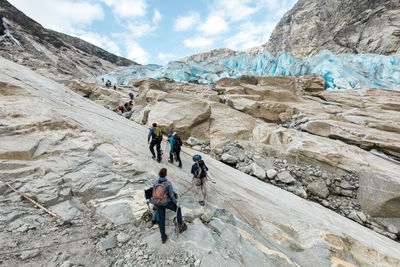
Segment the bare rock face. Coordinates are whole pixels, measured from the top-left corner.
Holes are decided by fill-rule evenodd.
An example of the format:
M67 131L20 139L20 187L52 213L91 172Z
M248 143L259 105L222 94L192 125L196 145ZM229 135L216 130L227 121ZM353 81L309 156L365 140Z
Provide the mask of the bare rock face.
M227 57L238 54L238 52L230 49L228 48L221 48L219 49L214 49L186 57L182 59L181 60L181 61L186 62L190 61L201 62L212 62L217 60L221 58Z
M108 72L118 66L127 66L136 63L124 58L117 56L78 38L50 30L44 28L39 24L25 15L5 0L1 0L0 11L0 55L8 59L23 64L40 73L57 80L74 77L79 78L85 78L99 75L102 73Z
M305 57L315 55L320 51L326 49L337 54L347 54L370 53L386 55L400 55L400 2L396 0L386 0L378 1L358 0L354 1L340 0L299 0L291 10L286 13L275 28L269 39L268 43L264 45L266 49L274 55L283 50L289 52L298 57Z

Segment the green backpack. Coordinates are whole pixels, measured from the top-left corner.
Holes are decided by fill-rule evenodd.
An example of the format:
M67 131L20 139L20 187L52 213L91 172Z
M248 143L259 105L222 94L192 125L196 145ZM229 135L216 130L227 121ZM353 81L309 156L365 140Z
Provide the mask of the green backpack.
M155 139L162 139L162 131L159 127L155 127L154 130L154 135Z

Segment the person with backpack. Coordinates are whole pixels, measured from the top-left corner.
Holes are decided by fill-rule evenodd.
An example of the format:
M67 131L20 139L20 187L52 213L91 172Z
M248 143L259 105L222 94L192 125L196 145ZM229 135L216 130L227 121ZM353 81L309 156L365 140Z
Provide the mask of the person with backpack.
M206 205L205 204L206 191L205 184L207 177L207 173L208 169L201 157L200 155L194 155L193 158L194 164L192 165L191 172L193 175L193 179L195 184L197 188L196 193L194 193L198 195L199 203L202 206Z
M180 168L182 168L182 163L180 157L180 153L182 142L180 138L175 131L174 134L168 133L168 141L170 144L170 158L168 162L171 163L175 162L174 161L174 154L177 162L178 160L179 165L177 166Z
M161 148L162 136L162 132L160 128L158 126L157 128L157 123L153 123L152 126L153 126L150 130L148 136L148 142L150 151L152 154L152 158L156 160L156 156L154 150L154 146L156 146L157 156L157 160L160 164L161 160ZM151 143L150 141L151 138Z
M184 232L187 228L187 225L183 222L181 209L176 199L171 182L167 180L167 168L162 168L159 172L159 178L154 182L153 187L153 192L152 196L154 205L157 209L158 217L158 222L161 235L162 242L163 244L167 241L168 237L165 232L165 213L167 209L177 212L177 218L178 228L180 233Z

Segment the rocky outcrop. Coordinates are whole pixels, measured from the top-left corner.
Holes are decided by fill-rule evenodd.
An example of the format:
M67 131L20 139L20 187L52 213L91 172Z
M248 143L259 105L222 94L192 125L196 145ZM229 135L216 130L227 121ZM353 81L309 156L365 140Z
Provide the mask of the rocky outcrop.
M2 264L9 266L54 264L62 266L81 265L130 265L137 266L149 264L160 266L168 265L275 266L328 266L332 265L395 266L400 264L400 245L383 236L318 205L314 205L296 196L232 168L202 153L215 183L209 184L206 210L202 210L190 192L179 199L188 230L176 238L172 221L175 214L167 211L167 231L170 239L165 245L161 244L158 229L140 219L147 209L142 192L156 177L159 168L168 166L168 176L178 193L187 191L191 181L186 168L182 169L167 164L164 159L161 164L151 160L146 140L148 129L110 111L72 92L66 87L39 75L24 67L0 58L0 104L6 108L2 110L1 143L0 176L0 234L4 241L0 245L1 251L8 254L1 257ZM69 216L70 222L53 220L46 214L31 206L30 202L21 201L20 196L5 186L5 182L10 183L19 190L63 216ZM200 152L184 148L182 155L184 166L190 166L192 156ZM274 176L291 183L297 178L287 170L284 174ZM253 155L259 167L253 166L256 174L263 166L262 160ZM36 251L14 252L39 247ZM28 145L19 147L22 138ZM362 213L354 213L359 219L363 218ZM390 226L391 231L396 232L396 226ZM41 249L44 245L53 249Z
M230 49L228 48L222 48L218 49L214 49L196 54L185 57L181 59L181 61L186 62L192 61L199 62L213 62L221 58L223 58L238 54L238 52Z
M297 57L306 57L314 55L320 51L326 49L337 54L347 54L370 53L386 55L400 55L400 5L399 1L386 0L378 1L359 0L350 2L345 0L299 0L292 9L285 14L275 28L270 37L268 42L264 45L266 49L274 55L283 50L289 52Z
M5 37L0 39L0 55L13 61L23 64L40 73L57 80L76 78L86 78L95 76L112 70L117 66L126 66L137 63L110 53L81 39L50 30L44 28L39 24L25 15L5 0L1 0L0 11L0 36Z

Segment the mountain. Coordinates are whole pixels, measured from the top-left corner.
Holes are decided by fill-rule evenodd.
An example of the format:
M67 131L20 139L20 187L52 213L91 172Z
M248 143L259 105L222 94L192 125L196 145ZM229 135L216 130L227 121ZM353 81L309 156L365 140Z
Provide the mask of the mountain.
M286 13L277 25L272 33L268 42L264 45L266 49L274 55L283 50L289 52L298 57L306 57L314 55L320 51L326 49L337 54L349 54L369 53L387 55L400 55L400 2L392 0L312 0L299 0L291 10Z
M0 55L10 60L30 67L38 72L57 79L62 79L66 76L71 77L83 78L95 76L110 71L118 66L128 66L136 63L122 57L117 56L78 38L74 37L51 30L46 29L17 9L5 0L0 0Z
M217 49L214 49L203 52L185 57L180 61L186 62L190 61L201 62L212 62L225 57L234 56L238 54L238 52L234 50L227 48L221 48Z

